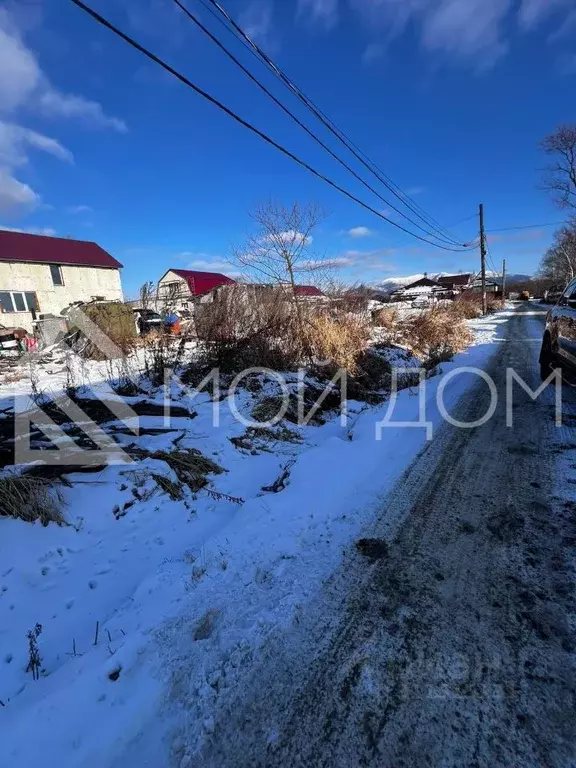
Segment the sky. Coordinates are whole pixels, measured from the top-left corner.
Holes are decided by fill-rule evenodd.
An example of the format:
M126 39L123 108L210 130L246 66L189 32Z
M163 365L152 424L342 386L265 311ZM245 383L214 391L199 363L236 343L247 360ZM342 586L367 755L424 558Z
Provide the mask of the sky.
M96 241L124 264L122 276L126 296L135 296L144 280L156 280L170 267L235 272L230 256L252 230L251 209L267 200L319 204L326 214L309 239L310 260L327 259L343 281L376 284L383 279L418 273L473 271L479 267L478 250L457 254L422 243L347 198L274 149L144 57L67 0L0 1L0 227ZM484 202L487 229L558 222L567 218L538 186L546 163L538 143L560 123L576 121L576 9L573 0L221 0L227 11L319 108L411 198L464 243L478 235L477 204ZM185 4L317 135L387 201L367 189L284 114L169 0L89 0L92 7L197 84L322 173L388 217L422 234L387 205L398 201L196 0ZM532 273L550 242L555 227L489 233L490 264L498 268L505 257L509 273Z

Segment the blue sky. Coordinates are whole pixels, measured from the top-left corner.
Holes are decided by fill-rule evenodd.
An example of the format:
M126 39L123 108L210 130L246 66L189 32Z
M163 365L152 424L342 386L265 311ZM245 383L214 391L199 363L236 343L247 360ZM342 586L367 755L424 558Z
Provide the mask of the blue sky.
M251 134L113 36L67 0L0 2L0 226L95 240L125 264L123 278L126 294L133 295L144 280L156 280L169 266L232 271L225 261L250 227L249 209L271 196L285 203L319 201L329 214L315 233L310 247L314 255L339 260L342 279L375 283L384 278L421 272L474 270L479 254L452 254L415 241L340 195ZM441 223L448 226L474 214L480 201L485 203L487 229L563 220L537 184L544 161L537 143L560 122L575 121L576 63L576 11L573 0L222 0L225 7L294 80L388 175ZM387 207L354 179L283 114L168 0L92 0L92 6L229 106L324 173L381 211ZM496 265L506 258L510 272L533 272L554 231L548 228L493 234L489 249ZM256 74L328 143L330 136L196 1L186 3ZM465 242L476 235L476 220L469 220L453 230Z

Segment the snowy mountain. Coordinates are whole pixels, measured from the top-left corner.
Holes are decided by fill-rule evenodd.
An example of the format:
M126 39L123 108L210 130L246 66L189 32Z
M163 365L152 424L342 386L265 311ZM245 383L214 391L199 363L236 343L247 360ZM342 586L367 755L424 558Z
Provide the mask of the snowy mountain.
M425 275L421 273L408 276L391 277L380 281L372 286L376 290L382 293L387 294L423 278ZM524 274L509 274L507 277L507 283L520 282L531 279L531 276ZM486 275L487 279L500 283L502 279L501 274L493 271L486 271ZM452 272L441 272L437 273L427 273L427 277L435 281L442 276L456 274Z

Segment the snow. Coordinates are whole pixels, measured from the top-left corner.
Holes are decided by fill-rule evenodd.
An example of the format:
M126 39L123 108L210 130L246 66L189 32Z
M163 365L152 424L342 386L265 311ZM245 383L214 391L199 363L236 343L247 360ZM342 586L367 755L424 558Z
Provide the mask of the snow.
M302 442L278 442L255 454L237 449L229 439L245 434L226 402L222 402L219 427L212 426L212 400L200 393L193 401L196 419L174 419L175 432L137 438L139 447L164 450L180 435L179 448L195 447L228 471L211 477L210 489L245 501L213 498L204 490L175 502L155 488L150 471L173 477L165 463L151 458L133 465L112 465L97 473L70 475L71 487L64 488L66 518L71 525L42 527L0 517L0 718L3 734L0 744L0 764L30 768L40 762L64 766L167 765L171 746L179 756L193 755L215 726L214 713L232 694L241 669L251 666L266 638L297 623L300 610L340 562L343 550L370 521L378 501L426 444L426 429L422 426L407 429L390 424L376 440L376 426L386 415L388 403L373 408L350 400L346 426L336 417L321 426L294 427ZM506 311L471 323L476 343L441 369L445 374L460 366L483 367L497 349L499 327L508 320ZM38 640L43 670L37 682L26 671L28 657L26 633L38 622L44 627ZM392 420L417 421L419 403L414 390L399 391ZM442 424L436 398L441 375L426 381L426 413L434 431ZM443 394L447 410L478 377L469 372L452 378ZM272 483L292 461L288 486L279 493L264 493L261 488ZM248 414L261 395L242 391L236 400L241 413ZM105 368L93 366L89 375L94 389L104 385ZM410 358L400 348L390 358L405 368ZM146 427L163 427L162 417L146 417ZM172 743L174 731L185 732L185 746ZM48 373L53 387L64 386L64 380ZM16 384L18 394L25 394L26 382ZM112 513L132 501L121 517ZM274 392L274 384L267 383L264 392ZM134 497L132 487L139 487L140 499ZM183 405L190 398L180 390Z

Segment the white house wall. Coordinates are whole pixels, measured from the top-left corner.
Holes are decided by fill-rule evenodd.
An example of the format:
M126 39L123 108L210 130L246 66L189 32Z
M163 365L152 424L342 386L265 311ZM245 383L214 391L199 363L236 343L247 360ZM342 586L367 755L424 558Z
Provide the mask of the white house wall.
M49 264L35 264L16 262L0 262L0 291L36 292L39 313L60 315L61 311L75 301L88 301L95 296L100 296L108 300L123 300L123 296L119 270L84 266L74 266L60 265L64 285L60 286L53 285ZM31 331L31 312L17 312L15 313L0 313L0 324L20 326Z

